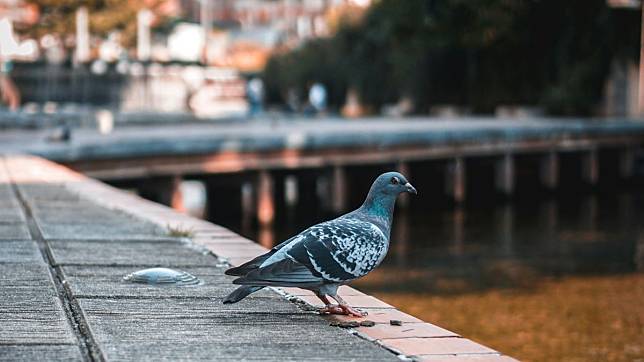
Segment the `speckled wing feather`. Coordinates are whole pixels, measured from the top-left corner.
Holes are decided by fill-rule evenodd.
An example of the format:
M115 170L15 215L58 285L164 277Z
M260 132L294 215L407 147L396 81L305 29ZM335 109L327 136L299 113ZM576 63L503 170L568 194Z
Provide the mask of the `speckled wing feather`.
M304 285L314 285L332 282L340 283L352 280L363 276L375 268L382 260L387 253L388 245L388 240L378 227L369 222L351 218L339 218L334 220L316 225L300 233L287 244L282 246L276 251L271 251L260 267L241 278L235 279L234 284L273 285L293 286Z
M370 222L354 218L344 217L310 227L309 232L311 237L304 241L303 244L310 267L328 281L341 282L347 281L364 276L380 264L388 251L388 239L378 227ZM289 254L302 263L307 264L301 255L296 255L289 250Z

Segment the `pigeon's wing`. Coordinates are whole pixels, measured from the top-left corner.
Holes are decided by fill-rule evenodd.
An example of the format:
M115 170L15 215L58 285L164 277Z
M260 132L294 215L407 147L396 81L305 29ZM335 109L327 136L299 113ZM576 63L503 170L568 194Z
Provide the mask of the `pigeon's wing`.
M388 250L388 239L377 226L369 222L353 218L339 218L334 220L314 226L309 229L309 236L301 243L301 247L294 247L287 251L292 258L312 270L314 275L319 275L327 281L336 282L343 282L362 277L372 270L382 261Z
M268 259L276 253L285 246L294 240L298 236L295 236L286 240L278 245L274 246L270 251L264 254L260 255L249 261L239 266L227 269L225 272L226 275L237 276L243 276L258 268Z
M260 265L242 277L232 281L236 284L288 286L315 286L324 283L340 283L359 278L375 268L382 260L387 252L388 240L380 230L372 223L355 219L341 218L316 225L295 236L292 240L273 253L267 256Z
M260 257L256 258L256 262L252 261L248 263L254 263L255 267L241 277L232 282L236 284L259 285L298 286L314 285L318 285L325 280L312 267L306 258L305 263L303 263L291 256L292 251L298 255L305 251L303 244L306 241L314 237L311 232L311 227L274 248L268 253Z
M324 281L321 277L315 276L309 268L302 264L289 258L286 258L279 261L257 269L240 278L234 280L233 284L241 284L261 286L289 286L298 287L317 286L321 285Z

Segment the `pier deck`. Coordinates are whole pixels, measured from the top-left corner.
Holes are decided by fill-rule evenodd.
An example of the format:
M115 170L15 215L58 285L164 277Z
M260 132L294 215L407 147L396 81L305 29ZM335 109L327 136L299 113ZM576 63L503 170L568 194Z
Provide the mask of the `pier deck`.
M66 165L91 177L107 180L176 175L231 173L249 170L289 169L360 165L511 154L581 151L595 150L599 148L638 148L644 138L644 122L621 119L564 119L558 118L514 119L475 118L453 119L429 118L380 118L353 120L327 118L321 119L262 120L220 124L212 123L199 123L149 126L117 126L111 134L103 135L92 129L74 129L69 142L53 142L48 139L52 130L15 130L0 133L0 153L17 152L37 155Z
M221 299L232 290L231 278L222 274L229 264L236 265L264 251L262 247L222 227L190 217L88 178L59 165L32 156L0 156L0 351L0 360L20 361L47 360L107 361L114 360L280 360L395 361L403 355L419 360L512 361L510 357L402 312L377 299L350 288L343 287L342 293L348 301L369 311L367 319L376 322L375 326L344 330L330 325L330 321L348 319L344 317L322 317L304 306L317 303L309 293L294 289L280 290L265 289L236 304L223 306ZM156 266L167 267L192 273L203 280L202 285L181 287L159 287L125 283L122 278L133 271ZM191 238L174 237L168 230L173 229L191 230ZM391 319L402 320L403 326L390 326Z

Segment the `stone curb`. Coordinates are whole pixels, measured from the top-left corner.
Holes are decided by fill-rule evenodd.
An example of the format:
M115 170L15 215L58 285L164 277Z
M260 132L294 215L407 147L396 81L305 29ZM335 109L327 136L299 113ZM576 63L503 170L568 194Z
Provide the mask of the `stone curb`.
M269 250L223 227L177 212L172 209L141 198L84 176L61 165L33 156L11 156L11 162L20 162L22 167L26 169L22 177L28 178L24 182L60 183L69 190L95 203L110 209L115 209L148 221L165 229L174 228L191 232L193 242L206 248L219 258L233 265L238 265ZM360 318L333 315L324 317L330 322L363 321L367 320L375 322L373 327L360 326L354 329L355 333L365 339L370 340L400 355L401 359L436 361L500 361L506 362L517 361L494 350L462 337L455 333L409 315L378 299L347 286L340 287L339 294L354 306L367 310L370 315ZM295 288L274 288L290 299L295 298L311 307L322 307L312 292ZM401 325L393 325L392 321L401 321Z

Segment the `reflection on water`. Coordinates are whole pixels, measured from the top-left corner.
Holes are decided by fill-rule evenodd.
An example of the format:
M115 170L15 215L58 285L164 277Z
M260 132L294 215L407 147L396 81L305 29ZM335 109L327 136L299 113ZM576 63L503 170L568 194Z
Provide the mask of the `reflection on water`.
M618 193L610 192L585 196L568 195L554 199L468 205L464 208L426 206L427 201L411 200L409 210L397 210L392 231L390 252L381 266L355 285L415 314L522 359L535 360L557 359L580 360L631 360L644 357L644 335L644 277L636 271L644 267L644 211L644 194L629 191ZM267 246L282 241L310 225L333 216L314 213L311 209L279 212L274 228L259 230L247 221L243 228L233 220L222 223ZM610 313L601 311L610 308Z
M634 272L636 268L637 240L643 229L640 222L644 216L644 207L641 203L643 196L633 192L616 194L589 195L561 200L553 199L538 201L520 202L425 210L413 206L407 210L397 210L391 236L391 250L382 265L360 284L373 291L397 289L407 291L430 291L440 293L460 293L489 288L530 287L527 279L552 276ZM286 239L309 225L333 216L299 212L285 212L279 217L273 228L261 228L248 221L237 226L232 219L227 225L267 247Z

